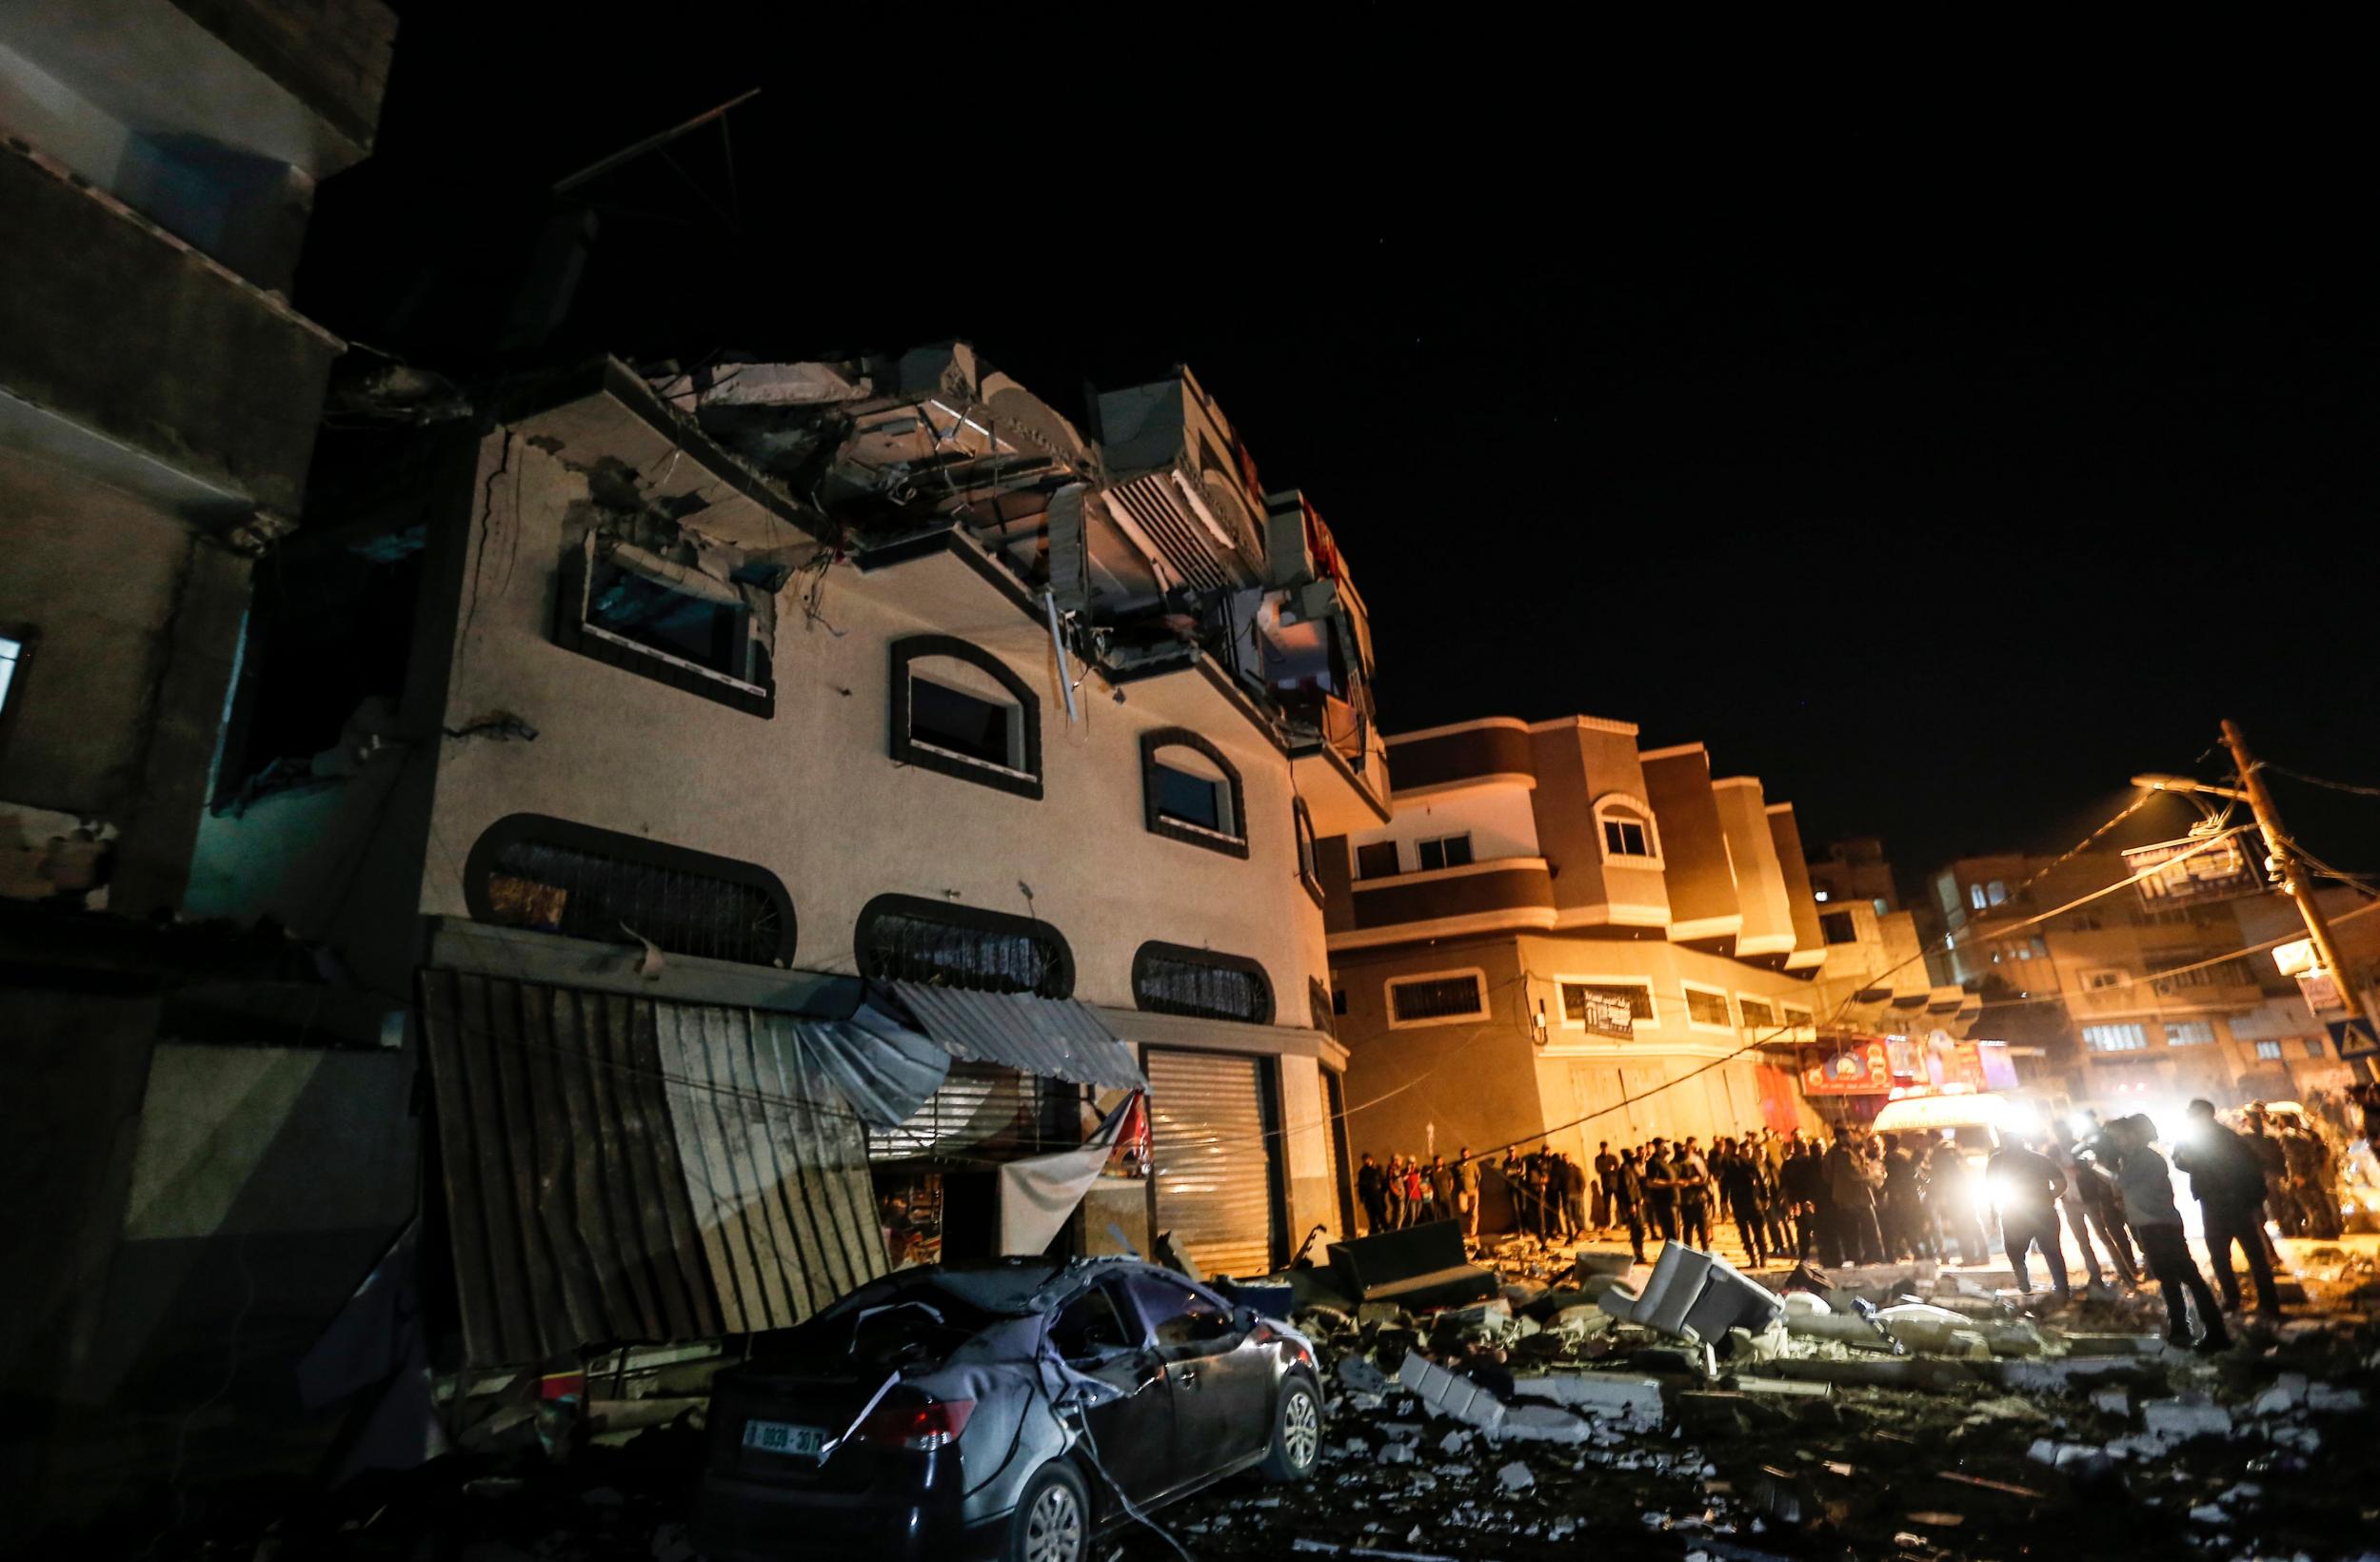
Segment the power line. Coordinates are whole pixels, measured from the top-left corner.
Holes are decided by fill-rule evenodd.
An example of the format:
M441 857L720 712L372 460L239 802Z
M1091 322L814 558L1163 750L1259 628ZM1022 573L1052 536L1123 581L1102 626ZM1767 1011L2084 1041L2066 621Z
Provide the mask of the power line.
M2380 786L2362 785L2338 781L2297 771L2268 760L2256 761L2256 768L2282 775L2302 782L2344 793L2371 797L2380 797Z

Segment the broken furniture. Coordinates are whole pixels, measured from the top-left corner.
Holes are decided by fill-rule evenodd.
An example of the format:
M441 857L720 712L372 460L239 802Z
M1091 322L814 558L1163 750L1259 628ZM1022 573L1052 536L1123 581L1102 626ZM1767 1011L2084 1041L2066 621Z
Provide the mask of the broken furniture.
M1597 1304L1616 1318L1699 1342L1717 1342L1733 1327L1761 1332L1783 1312L1782 1299L1716 1256L1672 1241L1665 1246L1641 1294L1614 1283Z
M1495 1275L1469 1262L1458 1223L1447 1219L1330 1245L1326 1252L1341 1291L1357 1303L1390 1302L1412 1310L1460 1305L1498 1295L1499 1284Z

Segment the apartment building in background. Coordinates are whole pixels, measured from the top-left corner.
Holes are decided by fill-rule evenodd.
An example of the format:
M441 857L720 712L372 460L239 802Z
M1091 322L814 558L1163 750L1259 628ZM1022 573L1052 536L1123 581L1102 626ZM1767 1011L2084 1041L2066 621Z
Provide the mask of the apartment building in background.
M1348 1049L1349 1138L1356 1152L1433 1154L1541 1138L1588 1157L1598 1141L1816 1125L1797 1078L1805 1058L1822 1049L1819 978L1830 955L1791 803L1769 801L1756 778L1716 775L1701 743L1640 749L1635 723L1582 716L1533 722L1493 716L1390 738L1393 819L1322 842L1322 879L1339 1038Z
M2203 1096L2221 1105L2290 1097L2323 1084L2343 1082L2348 1075L2292 980L2259 945L2303 933L2294 906L2244 874L2215 894L2174 887L2159 877L2115 890L2039 923L2030 919L2122 881L2135 870L2121 852L2092 851L2058 862L2016 853L1958 859L1933 875L1932 893L1950 931L1949 976L1983 998L1983 1027L1998 1032L2029 1031L2039 1038L2046 1065L2076 1101L2112 1109L2132 1100L2167 1103Z

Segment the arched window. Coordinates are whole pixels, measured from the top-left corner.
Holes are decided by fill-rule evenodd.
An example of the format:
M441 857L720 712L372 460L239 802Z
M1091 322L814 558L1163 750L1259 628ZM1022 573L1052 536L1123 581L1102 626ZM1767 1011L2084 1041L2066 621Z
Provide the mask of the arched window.
M1270 1023L1274 1010L1273 993L1261 964L1250 959L1160 942L1143 943L1134 958L1133 983L1136 1004L1144 1011L1261 1024Z
M797 934L793 904L781 880L756 865L545 816L520 813L499 821L483 833L466 860L466 900L474 920L633 947L646 941L668 953L759 964L785 963L793 957Z
M891 756L900 762L969 781L1017 795L1037 799L1043 795L1038 697L1021 676L990 653L955 637L929 635L902 639L891 645Z
M1594 809L1598 846L1605 861L1633 866L1659 867L1663 865L1654 810L1642 800L1623 793L1608 793L1596 802Z
M1293 800L1293 826L1298 856L1298 870L1300 882L1318 905L1322 902L1324 894L1319 873L1319 848L1310 811L1302 797Z
M1212 742L1188 729L1173 728L1144 733L1141 743L1146 824L1151 833L1243 859L1249 855L1240 773Z
M1075 972L1072 954L1062 936L1052 925L1036 919L908 896L888 894L875 897L863 908L855 932L855 953L861 973L876 979L923 982L971 990L1066 998L1073 993Z

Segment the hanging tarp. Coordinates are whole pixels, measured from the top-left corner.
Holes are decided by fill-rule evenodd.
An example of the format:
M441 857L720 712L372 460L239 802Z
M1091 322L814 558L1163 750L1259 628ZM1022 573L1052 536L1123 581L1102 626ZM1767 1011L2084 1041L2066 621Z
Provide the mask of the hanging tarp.
M1034 1257L1042 1254L1074 1213L1090 1187L1098 1180L1128 1118L1137 1114L1141 1097L1138 1093L1115 1108L1080 1148L1007 1163L1000 1168L1000 1255Z
M893 981L888 988L925 1032L962 1059L1007 1066L1037 1077L1109 1088L1145 1088L1146 1082L1134 1056L1086 1005L1072 999L972 991L908 981Z
M886 1269L859 1122L799 1040L792 1018L733 1007L686 1004L431 969L421 976L440 1165L468 1364L514 1366L621 1342L697 1339L787 1326Z

